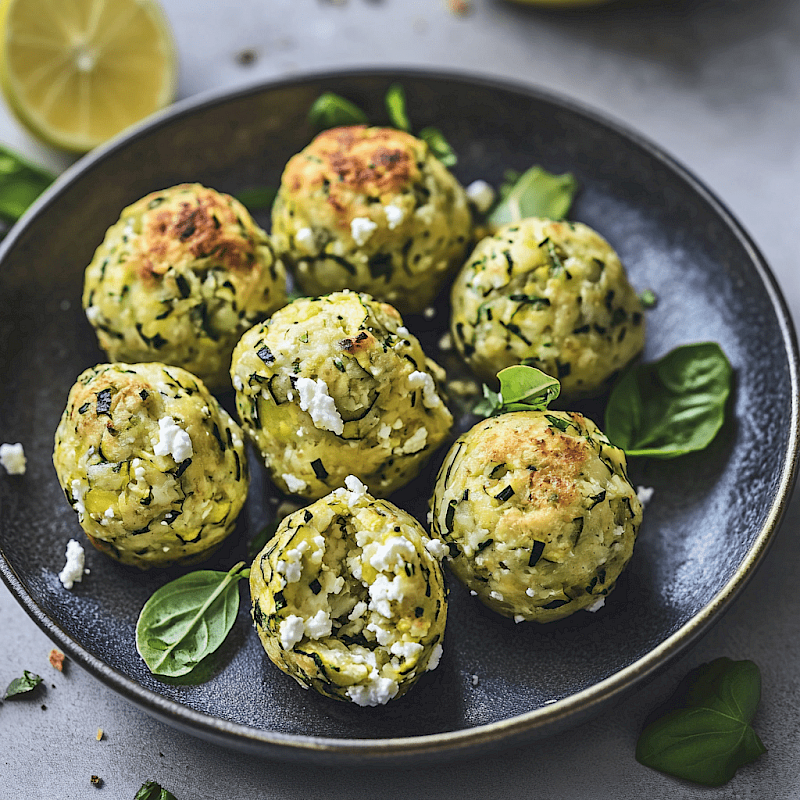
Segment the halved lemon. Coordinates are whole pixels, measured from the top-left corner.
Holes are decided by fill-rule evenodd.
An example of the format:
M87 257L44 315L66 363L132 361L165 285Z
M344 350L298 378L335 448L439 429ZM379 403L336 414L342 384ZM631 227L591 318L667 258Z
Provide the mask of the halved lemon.
M175 95L177 68L174 42L163 11L155 0L2 0L0 6L0 84L12 110L30 131L52 145L75 152L85 152L171 102Z

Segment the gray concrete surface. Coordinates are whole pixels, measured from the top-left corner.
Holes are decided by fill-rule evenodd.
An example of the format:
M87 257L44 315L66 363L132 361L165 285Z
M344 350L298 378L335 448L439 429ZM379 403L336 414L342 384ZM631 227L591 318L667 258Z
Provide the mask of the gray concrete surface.
M46 689L35 703L3 703L0 707L0 798L132 798L144 779L158 780L181 800L420 798L585 798L627 800L638 798L800 798L800 606L796 577L800 569L800 503L796 496L768 560L725 618L674 667L604 717L555 738L487 758L416 769L360 771L322 770L256 759L207 744L149 718L72 664L62 675L47 665L50 643L0 584L0 683L4 685L25 667L46 677ZM645 0L585 11L542 11L515 6L500 0L475 0L470 16L454 16L443 0L240 0L235 4L210 0L162 0L175 32L181 60L180 96L281 76L345 66L432 66L509 78L566 94L618 119L656 141L696 173L728 204L762 249L779 279L796 320L800 314L797 237L800 212L796 187L800 176L800 6L793 0ZM721 789L700 789L638 766L632 754L642 721L692 666L721 655L755 660L761 667L765 689L755 725L769 752ZM0 141L60 169L68 160L36 143L0 107ZM236 56L251 49L256 61L244 67ZM100 789L90 785L91 774L103 779Z

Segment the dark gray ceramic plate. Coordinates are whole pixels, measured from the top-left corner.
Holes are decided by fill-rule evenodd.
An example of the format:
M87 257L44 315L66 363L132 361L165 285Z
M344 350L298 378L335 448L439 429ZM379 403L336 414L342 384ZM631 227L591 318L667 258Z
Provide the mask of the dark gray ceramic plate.
M749 238L713 196L667 156L641 138L572 104L539 92L477 79L408 72L329 75L276 83L184 104L79 162L46 194L5 242L0 255L0 441L23 441L29 460L25 477L0 479L0 571L15 596L53 640L99 679L154 715L193 734L255 753L341 764L443 757L556 732L599 711L687 647L727 608L764 555L785 505L794 475L797 441L797 353L791 323L773 277ZM621 253L635 287L655 289L660 302L648 315L647 360L689 341L720 341L735 368L736 386L728 421L710 449L672 462L636 461L630 466L634 482L654 487L633 561L603 610L546 627L513 624L483 609L453 579L445 654L439 667L406 696L381 709L360 709L303 691L269 663L248 620L246 601L230 637L197 684L160 681L149 673L134 649L136 614L152 591L172 576L133 573L88 548L89 576L70 593L57 580L68 538L83 538L74 514L60 492L50 460L53 433L73 379L86 367L104 359L80 308L83 269L119 210L145 193L183 181L198 181L232 193L249 186L276 185L285 161L311 139L305 112L323 89L341 92L362 106L376 122L385 121L382 99L388 84L401 79L415 126L439 125L460 156L455 172L464 183L480 177L498 185L505 170L540 163L552 171L572 170L582 186L573 215L602 232ZM269 519L271 488L256 466L254 484L234 542L211 563L225 568L246 554L246 541ZM421 516L432 481L430 470L394 500ZM433 321L410 318L406 323L433 344L447 323L445 307Z

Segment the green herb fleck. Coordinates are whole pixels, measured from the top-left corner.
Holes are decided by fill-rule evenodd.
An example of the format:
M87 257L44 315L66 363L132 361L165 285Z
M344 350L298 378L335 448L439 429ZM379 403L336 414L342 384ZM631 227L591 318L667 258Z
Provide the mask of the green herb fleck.
M136 793L134 800L176 800L175 796L170 792L163 788L157 783L153 781L146 781Z
M426 127L419 131L419 138L426 142L434 156L445 166L452 167L456 165L458 160L455 152L443 134L438 128L432 127Z
M501 199L488 218L488 222L494 226L499 226L529 217L543 217L558 220L563 219L569 211L578 187L577 182L572 174L553 175L539 166L533 166L520 176L511 188L507 184L501 188Z
M50 172L32 164L19 155L0 145L0 219L10 224L16 222L27 209L55 178Z
M688 675L671 704L678 707L646 726L639 737L635 758L644 765L676 777L709 786L720 786L730 780L738 768L758 758L767 750L750 724L760 700L762 679L757 665L750 661L733 661L727 658L719 658L700 667Z
M385 104L392 126L406 132L411 131L411 126L406 109L406 101L404 89L398 82L390 86L385 95Z
M42 678L38 675L27 670L23 670L23 677L16 678L9 684L3 697L4 700L8 699L32 692L42 682Z
M639 296L639 298L641 303L644 308L652 308L656 305L657 301L657 297L655 293L650 289L644 289Z
M362 124L367 124L367 115L357 106L349 100L337 94L330 92L325 92L317 98L310 108L308 115L309 124L317 130L323 130L335 127Z

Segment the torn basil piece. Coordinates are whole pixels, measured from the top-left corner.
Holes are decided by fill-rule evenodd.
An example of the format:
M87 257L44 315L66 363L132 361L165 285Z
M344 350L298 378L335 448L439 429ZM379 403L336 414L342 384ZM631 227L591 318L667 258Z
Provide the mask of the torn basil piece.
M359 107L349 100L333 92L325 92L313 103L308 113L308 121L311 127L319 131L335 127L363 124L367 124L368 120L366 115Z
M537 165L532 167L522 174L511 187L501 192L501 200L488 217L488 222L496 227L530 217L541 217L558 220L565 218L569 211L578 188L577 181L571 173L556 175L549 172Z

